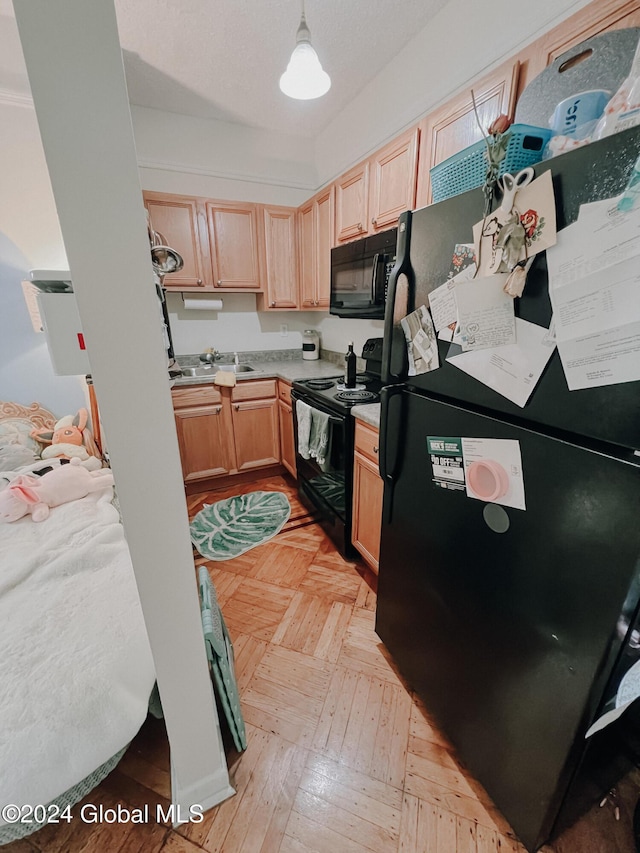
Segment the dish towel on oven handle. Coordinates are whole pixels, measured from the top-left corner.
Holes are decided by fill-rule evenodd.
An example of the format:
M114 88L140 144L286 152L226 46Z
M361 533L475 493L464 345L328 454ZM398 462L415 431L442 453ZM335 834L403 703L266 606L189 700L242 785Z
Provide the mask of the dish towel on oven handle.
M330 470L329 458L330 454L330 416L312 407L298 399L296 403L296 413L298 429L298 452L303 459L315 458L323 471Z
M330 417L328 414L312 408L311 413L311 425L309 443L309 455L316 460L323 471L327 471L327 458L329 454Z
M295 403L298 429L298 452L303 459L310 459L309 444L311 429L311 419L312 407L297 398Z

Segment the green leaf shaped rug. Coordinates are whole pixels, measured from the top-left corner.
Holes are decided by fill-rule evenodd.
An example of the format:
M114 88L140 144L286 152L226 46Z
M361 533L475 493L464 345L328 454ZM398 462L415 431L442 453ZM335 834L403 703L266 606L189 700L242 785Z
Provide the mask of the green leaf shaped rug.
M204 507L195 517L190 526L192 543L201 555L211 560L220 561L231 559L240 555L272 538L280 531L290 516L291 508L288 500L284 493L258 491L229 498Z

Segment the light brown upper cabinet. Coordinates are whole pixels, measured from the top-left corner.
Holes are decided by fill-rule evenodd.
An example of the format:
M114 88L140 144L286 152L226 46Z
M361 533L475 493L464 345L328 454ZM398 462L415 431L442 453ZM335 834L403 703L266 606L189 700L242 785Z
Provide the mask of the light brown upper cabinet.
M364 236L368 233L369 188L369 162L365 161L349 171L335 182L335 190L336 242L345 241Z
M151 224L154 230L161 233L167 244L179 252L184 261L183 269L179 272L167 275L163 283L168 290L193 290L212 289L211 266L204 208L197 199L188 197L151 192L144 192L143 197L145 206L149 213Z
M299 309L298 278L297 269L296 208L264 205L262 209L263 215L265 266L265 285L264 294L259 297L259 310Z
M607 31L640 26L640 0L629 0L625 3L618 0L596 0L574 14L522 50L518 56L522 67L518 89L518 94L552 62L575 45L589 38Z
M431 202L431 193L429 169L484 137L476 121L470 89L461 93L423 119L420 124L420 145L416 207L423 207ZM503 113L513 117L518 82L519 62L512 59L472 86L481 124L485 131L495 117Z
M258 219L257 205L229 202L207 201L205 205L211 254L214 287L222 289L261 290L259 255Z
M375 232L389 228L395 225L401 213L414 208L416 196L417 168L419 128L415 127L395 139L370 158L370 179L369 216L370 230Z
M335 189L330 185L300 207L298 211L298 233L300 257L300 305L303 310L328 310L330 297L330 257L333 244L334 218L334 205Z

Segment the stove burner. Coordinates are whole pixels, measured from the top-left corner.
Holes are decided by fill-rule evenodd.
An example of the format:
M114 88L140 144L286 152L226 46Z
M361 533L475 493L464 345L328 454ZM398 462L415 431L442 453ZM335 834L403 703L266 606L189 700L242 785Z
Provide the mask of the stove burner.
M336 395L336 400L347 402L355 402L362 403L374 401L377 399L377 395L370 391L364 390L349 389L341 392Z
M358 391L365 390L365 385L360 383L356 383L356 385L352 388L347 388L344 380L338 381L336 386L339 391Z
M333 379L325 379L319 378L309 380L305 383L307 387L313 390L324 390L333 387L334 383Z

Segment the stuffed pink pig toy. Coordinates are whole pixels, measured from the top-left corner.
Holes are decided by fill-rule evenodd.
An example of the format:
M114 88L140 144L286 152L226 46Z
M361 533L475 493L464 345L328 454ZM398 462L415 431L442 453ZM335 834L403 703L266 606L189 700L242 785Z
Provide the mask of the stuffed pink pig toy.
M106 469L90 472L79 464L80 460L73 460L68 464L54 469L41 477L26 475L18 475L0 494L0 522L13 522L30 513L34 522L42 521L49 516L50 508L72 501L80 499L92 492L103 490L113 485L114 481L111 471Z

